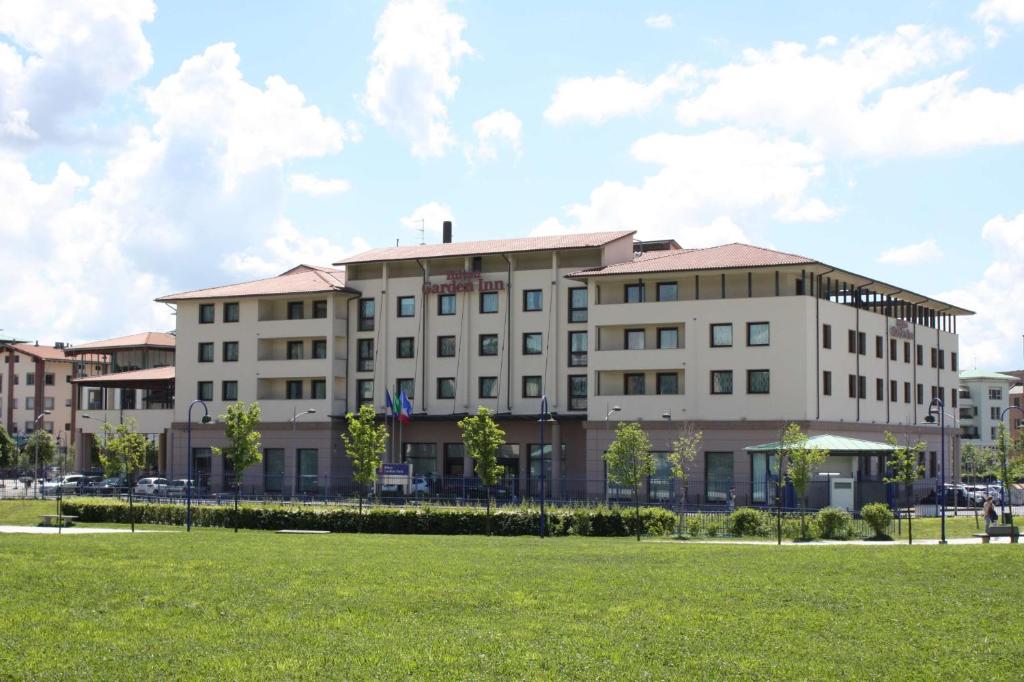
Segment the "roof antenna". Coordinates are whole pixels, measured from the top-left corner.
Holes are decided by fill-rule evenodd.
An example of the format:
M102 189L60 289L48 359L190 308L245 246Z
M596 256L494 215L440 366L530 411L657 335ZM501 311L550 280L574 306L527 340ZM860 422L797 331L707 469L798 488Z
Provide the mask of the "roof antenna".
M399 238L396 238L396 249L399 245Z
M418 230L420 234L420 245L425 245L425 221L422 217L421 219L419 219L420 226Z

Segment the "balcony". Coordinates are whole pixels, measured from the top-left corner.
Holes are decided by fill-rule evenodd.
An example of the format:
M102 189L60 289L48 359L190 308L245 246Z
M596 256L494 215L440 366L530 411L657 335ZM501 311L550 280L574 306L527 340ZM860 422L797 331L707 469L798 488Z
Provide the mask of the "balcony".
M671 349L615 350L603 350L590 353L589 358L589 368L596 371L609 370L629 371L636 370L651 370L678 371L684 366L686 359L686 352L684 348Z
M158 434L169 428L173 420L173 409L159 409L94 410L83 410L79 412L76 424L84 433L101 433L103 421L114 425L131 420L135 420L137 433Z
M331 374L331 362L326 359L304 359L302 360L276 360L258 361L256 368L257 377L263 379L280 378L284 379L293 378L322 378Z
M335 327L339 321L328 318L306 318L304 319L276 319L260 320L256 327L257 337L263 339L280 338L284 339L291 338L317 337L322 338L336 335ZM341 335L344 335L344 324L342 320L341 325Z

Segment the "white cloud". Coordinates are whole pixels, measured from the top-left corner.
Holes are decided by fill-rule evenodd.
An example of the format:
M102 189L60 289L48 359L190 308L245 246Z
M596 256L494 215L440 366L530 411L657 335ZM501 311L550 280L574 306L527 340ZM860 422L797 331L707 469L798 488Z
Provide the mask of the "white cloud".
M883 156L939 153L985 145L1015 144L1024 141L1024 85L1008 92L966 87L967 71L956 71L927 80L907 81L922 69L961 59L970 47L968 42L947 31L928 31L919 27L905 26L890 34L854 40L836 57L810 52L804 44L777 43L765 51L747 49L740 61L706 73L707 85L680 103L676 114L684 125L723 123L779 130L789 135L804 137L822 149L857 156Z
M679 66L675 65L649 83L638 82L619 72L612 76L578 78L560 83L544 116L550 123L559 124L575 121L600 124L612 118L645 113L657 106L667 94L683 90L692 85L696 72L695 68L689 65Z
M306 237L297 230L291 222L281 218L275 226L274 231L259 247L230 253L225 256L221 266L227 271L255 278L271 277L299 264L318 265L328 265L370 248L368 242L360 237L353 238L350 249L333 242L327 237Z
M293 174L289 176L289 188L294 192L305 194L311 196L322 196L347 192L350 188L350 183L343 179L322 179L312 175L306 174Z
M151 48L142 31L142 24L153 20L156 6L148 0L111 0L103 2L52 0L0 0L0 35L7 36L11 42L0 41L0 144L23 146L35 142L72 141L86 133L66 128L67 119L81 110L99 104L106 96L124 89L147 72L153 61Z
M731 241L749 241L748 234L736 223L754 212L772 211L797 219L818 219L830 216L833 212L821 200L808 196L811 183L823 173L821 154L808 146L782 138L770 138L753 132L726 128L696 135L656 134L637 140L630 152L637 161L658 166L659 171L636 186L617 181L606 181L591 192L588 203L570 205L565 209L566 219L548 218L535 229L535 233L636 229L642 238L676 238L685 246L704 246Z
M882 252L877 259L880 263L900 265L916 265L924 263L934 263L944 256L935 239L928 239L921 242L900 247L893 247Z
M673 19L671 15L665 14L661 14L648 17L645 21L645 23L648 27L658 29L667 29L673 27Z
M448 148L455 143L455 137L448 124L447 101L453 98L459 86L459 79L451 72L461 58L474 52L471 47L461 36L466 24L462 16L449 12L443 0L392 0L379 18L374 35L376 45L370 58L371 62L363 103L375 122L410 140L412 154L419 157L443 156Z
M837 37L833 35L827 35L821 37L817 42L817 48L820 49L837 46L840 43Z
M507 144L517 156L521 153L522 122L514 113L504 110L498 110L474 122L473 128L476 139L476 145L467 147L466 153L467 159L471 162L478 160L486 161L496 159L498 155L498 143Z
M1024 318L1024 211L1015 217L1008 219L1001 215L990 220L982 227L981 236L992 250L993 260L979 280L959 289L939 294L939 298L975 311L977 315L958 319L961 368L976 366L983 369L1004 370L1020 367L1021 329L1020 323Z
M455 222L452 210L449 206L433 201L416 208L408 215L399 220L406 227L417 232L422 228L428 234L441 234L443 222L447 220Z
M988 45L993 47L1000 41L1004 34L1004 25L1009 24L1013 25L1024 24L1024 0L985 0L977 8L973 15L976 22L983 23Z

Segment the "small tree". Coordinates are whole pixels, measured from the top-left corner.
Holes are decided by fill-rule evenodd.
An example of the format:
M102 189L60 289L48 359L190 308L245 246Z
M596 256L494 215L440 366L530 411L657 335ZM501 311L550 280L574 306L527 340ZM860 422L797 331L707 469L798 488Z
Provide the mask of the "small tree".
M41 429L36 429L29 437L22 449L23 455L29 466L33 468L33 477L39 476L35 468L38 465L45 466L53 462L56 457L57 451L55 439L48 431Z
M894 448L889 457L889 463L892 473L891 477L886 477L884 481L902 486L907 493L908 505L913 484L923 476L924 470L919 461L919 454L925 450L926 442L919 441L911 445L909 440L900 446L895 436L890 432L885 432L885 441ZM912 545L912 514L908 514L908 540Z
M142 466L148 446L148 439L142 434L136 432L136 423L134 419L130 419L123 423L115 425L104 422L101 441L103 447L100 454L101 465L107 477L122 476L126 479L129 496L129 517L134 533L133 492L132 474Z
M644 480L652 474L654 469L654 461L648 436L638 424L626 422L620 422L616 430L616 436L604 456L608 469L608 477L618 485L633 488L634 497L637 541L641 536L639 500L639 489Z
M681 483L683 494L680 502L679 519L679 534L682 534L683 515L688 494L688 465L693 462L698 452L703 437L701 431L695 431L688 425L681 435L674 442L668 458L672 475Z
M367 403L360 406L358 414L350 412L345 416L348 422L348 432L340 435L347 453L352 462L354 480L359 484L359 513L362 517L363 499L366 487L375 481L381 461L381 455L386 451L388 432L386 425L376 423L376 415L373 407Z
M226 462L231 462L233 472L235 532L238 532L238 512L240 484L244 470L262 460L261 433L255 428L259 425L261 414L260 406L256 401L248 405L242 400L229 405L226 414L219 417L225 423L225 435L231 444L227 448L211 447L211 453L216 456L223 456Z
M0 423L0 467L6 468L14 466L17 458L17 448L15 442L4 426Z
M780 455L789 459L786 471L786 477L793 486L798 498L802 502L800 515L801 523L801 539L808 540L808 535L805 520L806 501L805 496L806 490L816 469L829 456L829 451L815 447L807 447L808 436L802 432L799 425L791 422L787 427L783 437Z
M486 487L487 497L486 507L487 511L487 533L491 534L491 487L496 484L504 472L504 467L498 464L497 453L505 441L505 433L494 420L491 412L488 408L480 406L476 415L463 418L457 424L462 432L462 438L467 452L473 458L475 465L475 473Z

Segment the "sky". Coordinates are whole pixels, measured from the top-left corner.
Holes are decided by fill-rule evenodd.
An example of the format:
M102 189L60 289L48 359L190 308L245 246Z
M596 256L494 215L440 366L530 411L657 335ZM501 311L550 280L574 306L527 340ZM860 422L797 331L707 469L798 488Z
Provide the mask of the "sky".
M631 228L642 238L674 238L687 248L741 241L800 254L977 311L959 324L963 368L1009 369L1024 366L1024 0L865 2L497 2L422 0L347 3L315 2L93 0L0 0L0 334L74 343L175 326L171 308L152 300L173 292L272 276L300 263L326 265L372 247L440 241L441 221L451 219L456 241Z

